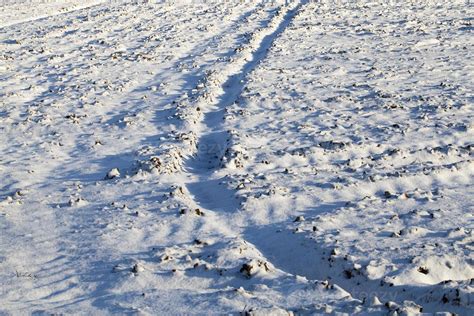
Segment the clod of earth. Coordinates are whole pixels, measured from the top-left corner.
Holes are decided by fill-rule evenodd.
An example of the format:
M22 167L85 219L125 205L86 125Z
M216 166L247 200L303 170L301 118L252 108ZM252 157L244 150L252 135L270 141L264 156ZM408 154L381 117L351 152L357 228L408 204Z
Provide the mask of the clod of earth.
M112 169L107 173L105 178L108 179L112 179L120 177L120 172L118 168L114 168Z
M305 221L305 220L304 216L300 215L301 216L297 216L294 220L294 222L301 222Z
M419 267L417 271L423 274L427 275L429 273L429 269L423 266Z
M241 266L240 273L244 274L245 276L249 277L251 276L251 272L253 268L253 266L249 264L245 263Z

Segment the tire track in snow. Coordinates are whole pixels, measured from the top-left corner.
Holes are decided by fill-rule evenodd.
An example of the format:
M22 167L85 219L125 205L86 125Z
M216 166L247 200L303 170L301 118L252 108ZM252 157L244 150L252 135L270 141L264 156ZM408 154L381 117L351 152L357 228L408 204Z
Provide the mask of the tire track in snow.
M176 100L171 103L176 107L170 117L170 125L176 126L174 130L161 140L159 145L139 152L140 157L139 170L161 174L170 174L179 172L183 170L185 157L194 156L198 151L197 142L202 129L201 122L209 107L219 103L223 83L231 76L238 72L248 60L252 58L252 53L267 30L277 24L283 13L279 11L272 16L273 11L269 13L265 6L259 6L252 17L253 24L266 24L265 28L253 32L246 27L249 22L246 15L240 20L241 24L234 32L239 37L244 37L247 43L234 49L232 45L231 51L226 51L223 58L207 69L201 71L205 74L191 91L186 91Z
M303 2L283 6L276 9L275 15L266 27L255 32L248 44L237 49L239 53L235 60L230 63L219 73L214 73L207 79L210 84L207 88L208 97L205 101L211 101L203 107L202 120L197 124L195 141L197 153L186 161L184 168L190 179L185 185L195 204L194 206L212 213L216 211L234 212L240 208L239 201L235 198L234 191L226 189L222 184L222 179L214 173L221 168L233 164L239 166L238 158L241 153L238 146L233 146L238 136L238 132L227 131L222 123L224 120L225 108L237 101L244 87L244 81L248 74L252 72L267 55L268 51L277 37L288 27L295 16L301 9Z
M208 40L197 46L185 56L177 60L170 69L177 68L192 62L199 64L198 70L193 70L188 77L192 77L181 91L181 95L174 95L171 104L174 108L166 111L170 113L167 119L172 121L167 123L171 129L167 136L162 136L158 145L150 147L146 146L138 151L138 164L139 170L161 174L171 174L182 170L184 156L193 154L196 149L196 137L194 129L201 116L199 103L203 103L208 96L205 85L207 76L212 73L217 64L224 62L235 54L232 49L223 52L216 61L212 56L211 61L205 60L208 55L214 56L216 51L222 50L221 44L230 36L234 42L234 37L241 37L246 35L245 25L249 23L249 19L258 20L255 24L266 17L259 16L264 14L265 5L261 3L243 13L232 22L230 26L216 34L212 39ZM166 82L176 79L163 76L153 81ZM237 34L232 37L228 34Z

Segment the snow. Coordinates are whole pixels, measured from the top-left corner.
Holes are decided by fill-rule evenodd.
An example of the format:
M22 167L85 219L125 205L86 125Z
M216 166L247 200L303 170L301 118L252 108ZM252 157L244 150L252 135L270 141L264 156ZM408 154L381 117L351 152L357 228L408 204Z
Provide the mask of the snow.
M66 13L72 11L90 7L102 3L106 2L106 0L40 0L4 0L0 8L0 28L13 25L20 23L23 23L45 18L55 15Z
M33 4L20 1L0 6L0 285L0 314L60 313L115 314L235 314L243 312L256 315L316 314L384 314L452 313L471 316L473 307L473 156L472 5L463 1L446 3L396 2L369 3L292 1L256 2L149 2L79 1L68 0Z

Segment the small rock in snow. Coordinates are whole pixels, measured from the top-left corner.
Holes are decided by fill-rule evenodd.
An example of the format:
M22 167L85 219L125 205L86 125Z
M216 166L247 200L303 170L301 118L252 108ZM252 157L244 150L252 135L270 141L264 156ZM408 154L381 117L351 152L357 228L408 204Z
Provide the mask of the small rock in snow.
M144 268L138 263L137 263L131 268L131 272L137 274L144 271Z
M297 216L294 221L295 222L301 222L305 221L305 220L304 216L300 215L301 216Z
M107 173L106 178L107 179L113 179L119 177L120 177L120 173L118 168L114 168L112 169Z

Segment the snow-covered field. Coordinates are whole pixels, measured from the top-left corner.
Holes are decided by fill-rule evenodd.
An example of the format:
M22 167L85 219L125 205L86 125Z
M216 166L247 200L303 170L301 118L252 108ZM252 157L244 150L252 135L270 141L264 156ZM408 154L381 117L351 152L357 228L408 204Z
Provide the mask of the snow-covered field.
M0 11L0 315L33 314L234 314L245 313L267 315L343 313L367 315L438 313L474 315L474 243L473 82L474 6L467 1L434 2L258 1L66 1L1 2Z

